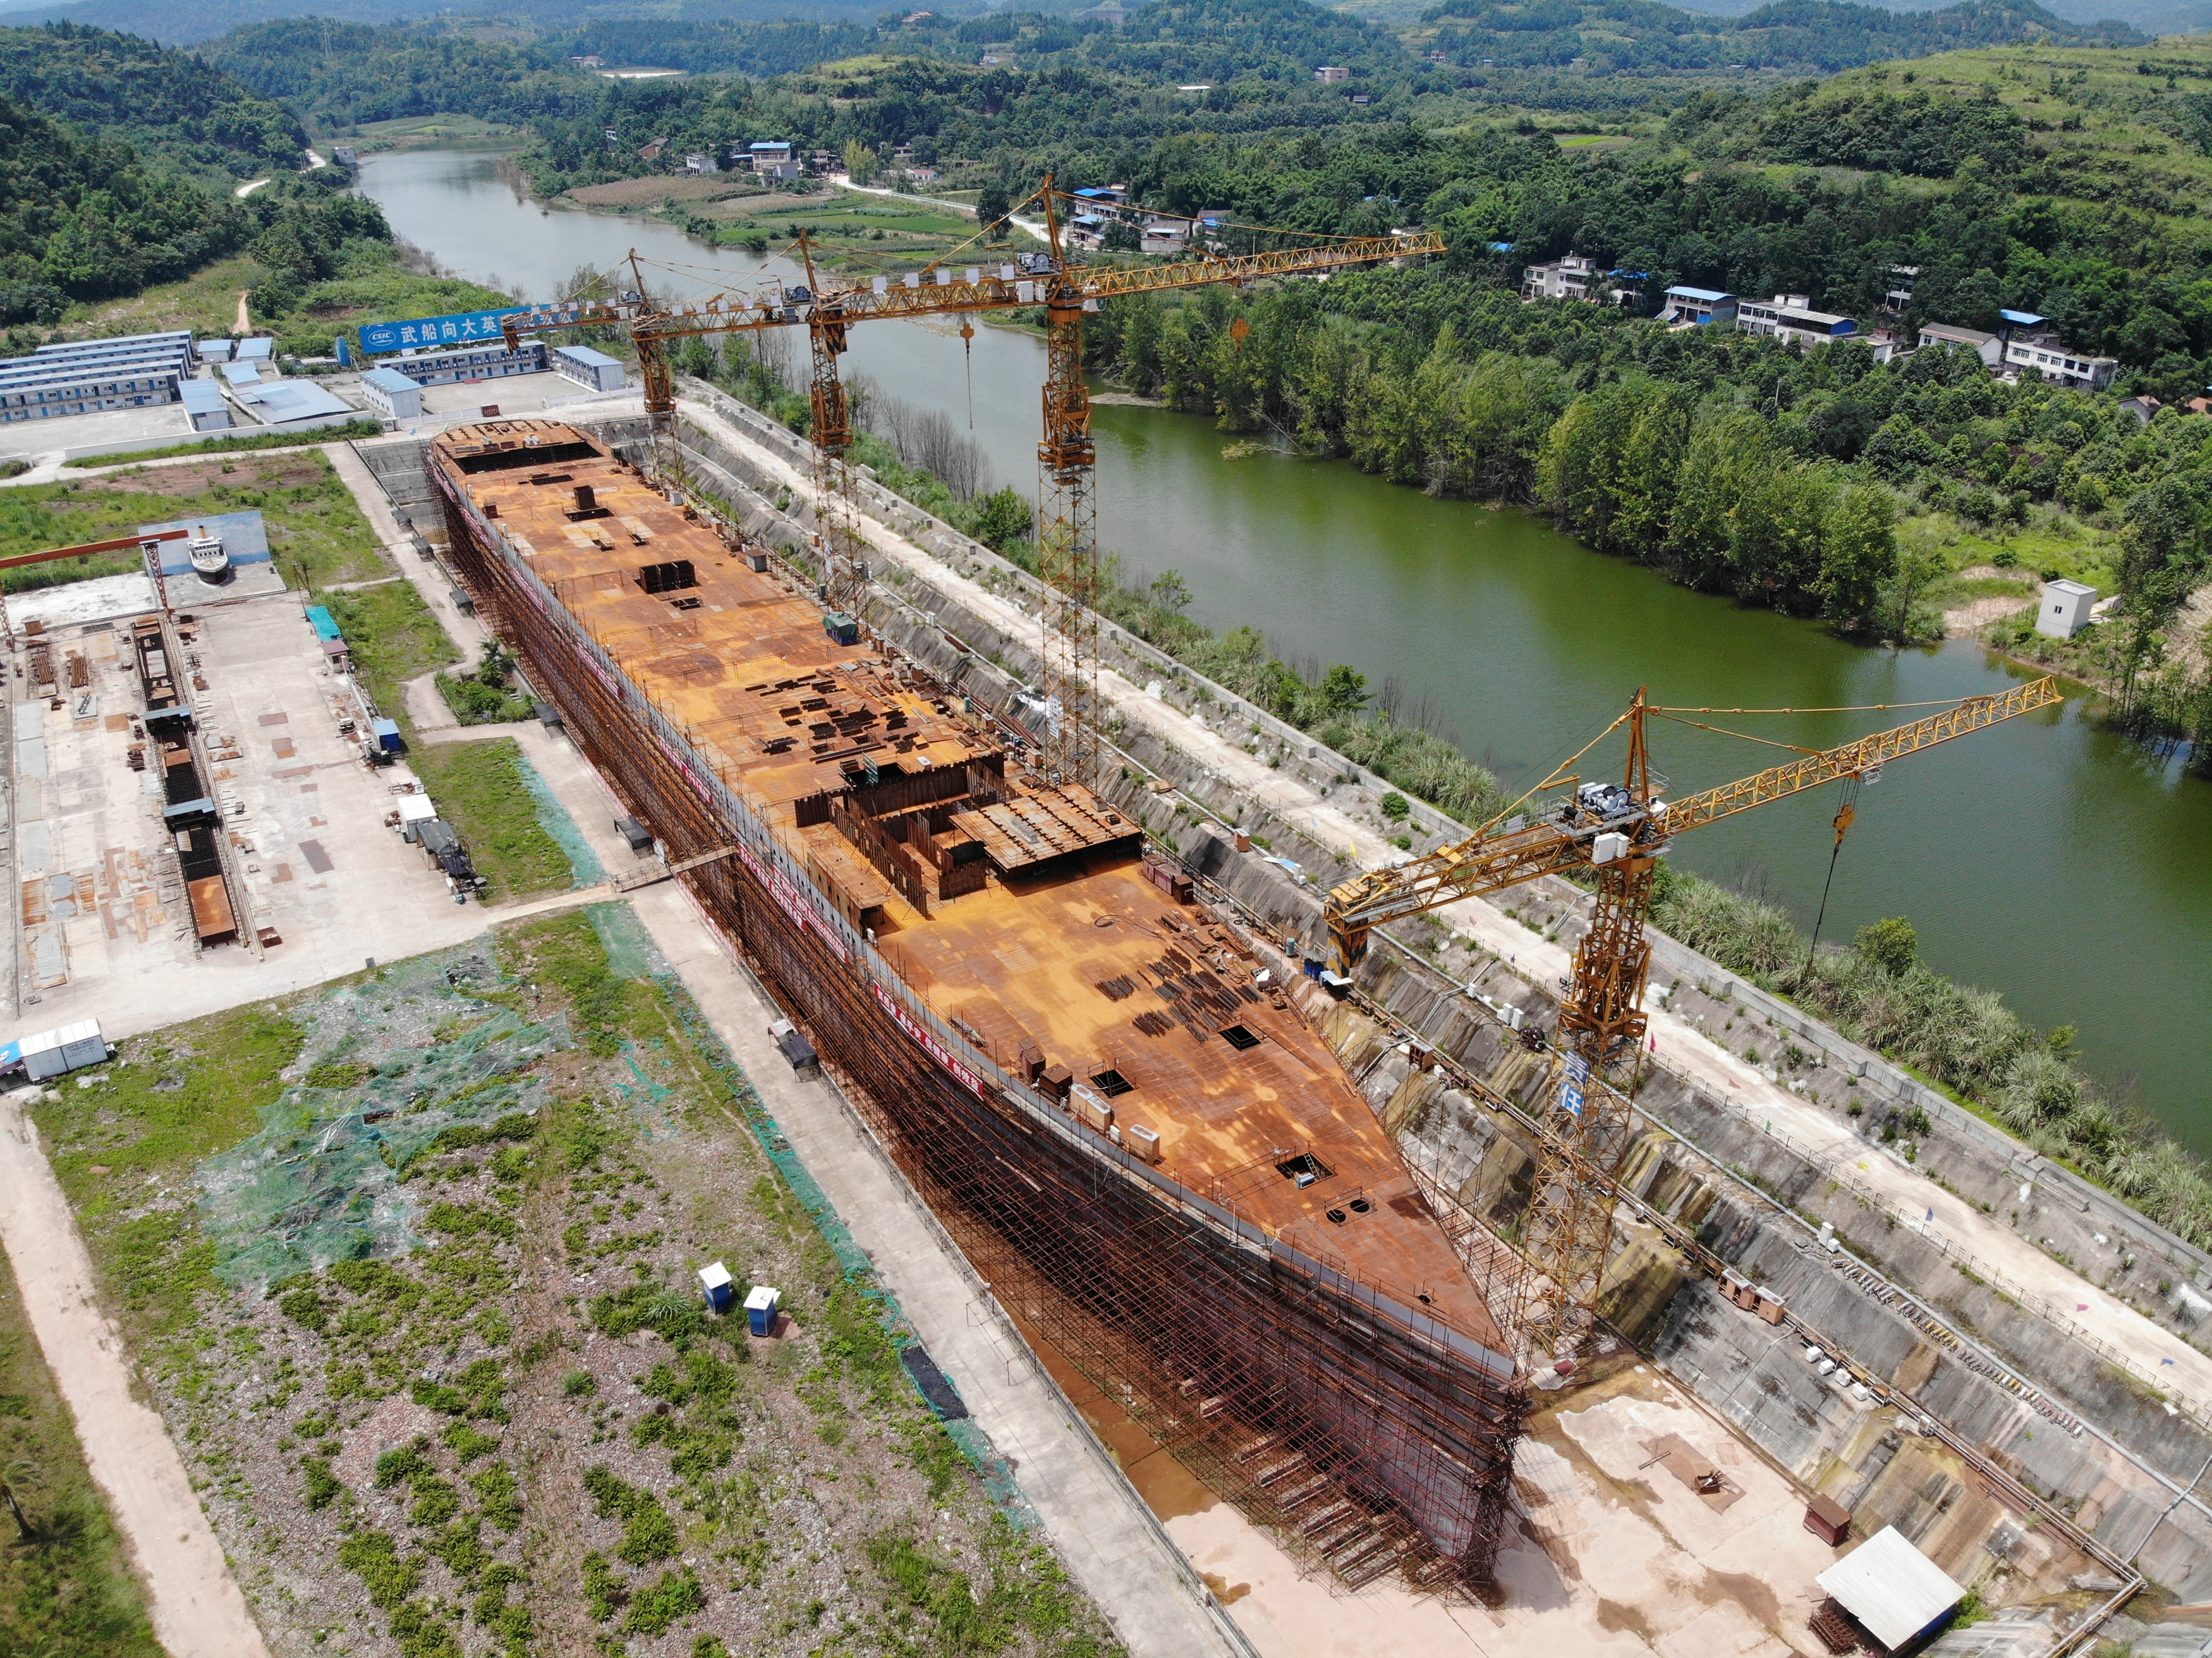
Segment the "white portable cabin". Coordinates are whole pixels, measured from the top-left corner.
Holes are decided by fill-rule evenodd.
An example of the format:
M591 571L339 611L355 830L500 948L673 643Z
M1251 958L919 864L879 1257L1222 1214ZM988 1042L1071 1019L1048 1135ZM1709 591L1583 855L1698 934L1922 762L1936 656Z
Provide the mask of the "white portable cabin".
M2098 596L2098 589L2063 577L2046 583L2039 607L2036 632L2060 639L2069 639L2092 620L2091 610Z
M104 1062L109 1055L98 1021L86 1020L23 1037L17 1047L28 1081L42 1081L78 1069Z

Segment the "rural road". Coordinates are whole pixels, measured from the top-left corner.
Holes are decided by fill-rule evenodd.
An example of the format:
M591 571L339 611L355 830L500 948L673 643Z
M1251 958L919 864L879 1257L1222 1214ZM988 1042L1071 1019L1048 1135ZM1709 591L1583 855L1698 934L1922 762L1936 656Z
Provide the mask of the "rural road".
M265 1658L267 1650L161 1417L136 1398L120 1334L100 1308L91 1265L69 1206L17 1093L0 1098L0 1236L21 1285L24 1307L60 1390L75 1418L91 1474L106 1498L146 1583L152 1627L171 1658Z

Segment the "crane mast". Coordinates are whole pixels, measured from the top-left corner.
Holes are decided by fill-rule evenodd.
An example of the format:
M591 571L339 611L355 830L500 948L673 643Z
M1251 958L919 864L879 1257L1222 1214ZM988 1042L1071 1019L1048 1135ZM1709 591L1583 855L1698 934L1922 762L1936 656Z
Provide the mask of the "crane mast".
M1040 508L1036 536L1040 576L1044 585L1042 675L1049 712L1040 759L1049 781L1090 784L1095 778L1097 753L1097 615L1102 575L1096 532L1095 447L1091 429L1091 405L1083 376L1084 309L1097 304L1066 266L1056 204L1048 180L1042 198L1054 275L1048 279L1047 305L1048 369L1042 395L1043 436L1039 446Z
M1645 734L1647 715L1659 713L1640 689L1611 730L1627 726L1628 752L1621 785L1583 784L1566 804L1533 821L1516 816L1406 865L1357 876L1332 891L1324 908L1334 970L1348 975L1364 957L1373 927L1555 873L1593 872L1596 888L1590 925L1574 953L1570 990L1560 1006L1553 1074L1540 1110L1540 1141L1522 1246L1528 1264L1517 1324L1533 1345L1557 1352L1568 1349L1594 1312L1610 1246L1614 1192L1632 1137L1628 1094L1608 1084L1605 1072L1628 1067L1648 1028L1642 1004L1650 953L1645 927L1657 860L1676 835L1832 781L1869 777L1893 759L2063 701L2056 679L2045 677L1668 803L1655 797ZM1576 780L1556 773L1540 788Z
M668 307L647 300L641 278L634 301L532 307L501 319L510 349L529 331L568 326L628 323L637 353L656 452L673 452L676 392L666 344L680 337L799 325L808 329L817 530L825 597L830 609L858 614L867 582L848 454L852 441L849 403L837 365L853 323L1044 307L1048 353L1039 457L1038 570L1044 585L1041 684L1048 711L1037 765L1052 782L1091 785L1099 762L1097 620L1103 580L1096 531L1095 448L1083 373L1084 315L1110 297L1327 271L1446 251L1442 237L1431 232L1331 240L1323 244L1122 268L1071 265L1063 244L1060 210L1066 197L1049 178L1027 201L1042 204L1048 249L963 271L938 264L903 276L824 287L805 238L805 285L773 281Z

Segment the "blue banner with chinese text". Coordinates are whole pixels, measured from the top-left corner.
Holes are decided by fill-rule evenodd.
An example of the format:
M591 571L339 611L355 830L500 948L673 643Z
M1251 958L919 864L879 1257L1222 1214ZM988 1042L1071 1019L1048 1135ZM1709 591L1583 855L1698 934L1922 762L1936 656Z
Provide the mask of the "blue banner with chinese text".
M494 341L501 338L501 319L531 307L514 306L495 310L364 325L359 330L362 350L368 354L387 354L407 349Z

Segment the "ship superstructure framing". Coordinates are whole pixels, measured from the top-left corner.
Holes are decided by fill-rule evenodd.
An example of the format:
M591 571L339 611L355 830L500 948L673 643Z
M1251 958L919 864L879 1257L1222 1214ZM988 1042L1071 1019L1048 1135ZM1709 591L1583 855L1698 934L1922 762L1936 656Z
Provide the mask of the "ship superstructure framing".
M1139 827L1087 790L1031 777L962 701L905 660L838 641L819 608L574 428L520 420L454 429L429 455L460 574L484 615L559 701L568 730L660 841L682 880L801 1019L879 1136L1011 1311L1221 1492L1349 1584L1401 1567L1418 1582L1486 1593L1508 1506L1513 1446L1526 1410L1507 1334L1363 1097L1291 998L1261 976L1231 920L1188 903L1145 854Z

